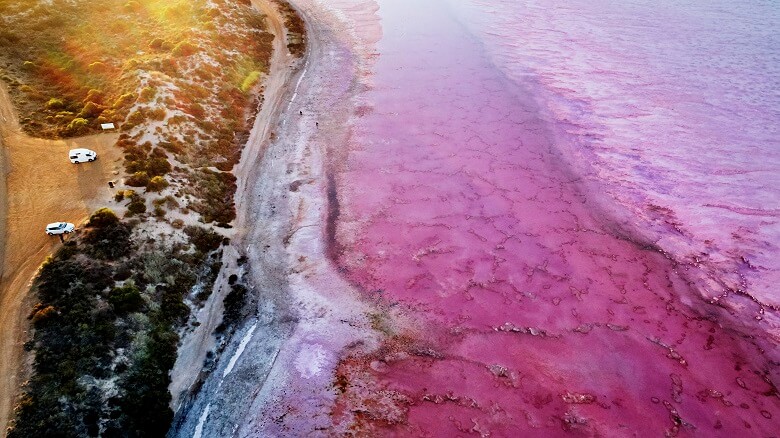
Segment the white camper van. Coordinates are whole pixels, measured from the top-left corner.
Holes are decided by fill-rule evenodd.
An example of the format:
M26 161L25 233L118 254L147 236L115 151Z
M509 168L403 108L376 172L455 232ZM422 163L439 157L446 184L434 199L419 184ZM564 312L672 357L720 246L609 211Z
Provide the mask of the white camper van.
M74 149L69 151L69 158L72 163L79 163L90 162L95 160L97 156L96 152L91 150L82 148Z

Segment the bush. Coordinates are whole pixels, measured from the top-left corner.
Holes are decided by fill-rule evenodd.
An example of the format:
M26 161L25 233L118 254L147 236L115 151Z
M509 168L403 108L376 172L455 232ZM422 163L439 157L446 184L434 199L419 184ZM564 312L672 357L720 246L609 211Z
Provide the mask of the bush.
M46 108L52 110L60 110L64 108L65 104L63 100L58 98L51 98L46 104Z
M128 226L118 221L118 218L116 222L97 227L90 228L90 231L85 235L83 240L85 244L84 252L98 259L115 260L128 254L131 248L130 234L130 230ZM104 219L108 222L112 219Z
M240 284L233 284L231 287L231 291L223 300L224 307L223 322L226 326L231 326L241 319L244 315L244 308L246 301L248 291L246 287Z
M100 227L100 228L115 224L119 222L119 219L114 212L110 209L105 207L99 209L92 214L89 219L87 225L89 227Z
M163 176L171 171L171 166L167 158L161 157L156 157L151 159L146 163L146 167L147 173L151 176Z
M179 203L173 196L169 195L165 197L166 204L169 209L171 209L179 207Z
M86 98L82 101L85 103L92 102L98 104L103 104L105 96L102 90L94 89L90 89L87 94Z
M193 209L202 215L203 219L206 223L215 222L230 223L235 217L235 207L233 198L236 188L236 177L230 173L224 172L214 172L207 169L202 169L196 175L196 184L195 191L191 192L204 200L193 205Z
M115 194L114 198L116 202L120 202L124 199L132 199L136 196L136 192L133 190L127 189L129 190L120 190Z
M185 57L190 56L194 54L198 51L198 47L186 40L178 43L173 49L172 54L177 57Z
M240 89L245 93L251 90L259 81L262 73L259 71L251 71L247 76L242 82Z
M127 171L127 172L132 173L140 172L142 171L146 171L146 164L144 161L140 160L135 160L128 162L125 167Z
M91 72L95 73L99 73L106 72L109 68L109 66L102 62L98 61L88 64L88 68Z
M125 108L131 106L135 102L137 98L136 94L131 92L132 93L127 93L123 94L116 99L113 104L113 108L116 109Z
M57 314L56 309L52 306L47 306L34 313L32 319L32 323L37 326L43 323Z
M155 108L150 110L149 110L147 114L150 120L160 121L164 120L167 114L166 110L162 108Z
M191 242L196 248L198 250L205 253L215 250L219 247L222 242L223 237L219 234L209 229L199 226L190 225L185 227L184 231L190 238Z
M126 120L126 123L134 125L137 125L143 123L146 119L146 117L143 110L141 109L135 111L128 116Z
M148 87L144 87L141 91L139 100L143 102L149 102L155 97L156 93L156 89L154 87L146 86Z
M88 129L89 121L83 118L77 117L70 122L66 128L66 132L71 135L77 135L85 133Z
M161 38L157 37L159 38L154 38L149 44L149 48L156 50L160 50L162 48L163 44L165 41Z
M138 288L131 282L121 287L115 288L109 294L108 300L116 313L123 314L136 312L142 309L145 303Z
M99 116L103 112L104 108L93 102L87 102L77 117L86 118L95 118Z
M146 212L147 208L145 202L141 199L140 199L132 201L129 205L128 203L128 212L132 214L141 214Z
M105 109L97 119L96 118L97 123L113 123L119 118L117 114L114 110L109 109Z
M169 186L169 184L167 180L161 176L154 176L149 182L146 187L148 191L155 192L159 192Z
M127 178L126 183L128 186L135 187L145 187L150 183L150 179L146 171L139 171L134 173L134 174Z

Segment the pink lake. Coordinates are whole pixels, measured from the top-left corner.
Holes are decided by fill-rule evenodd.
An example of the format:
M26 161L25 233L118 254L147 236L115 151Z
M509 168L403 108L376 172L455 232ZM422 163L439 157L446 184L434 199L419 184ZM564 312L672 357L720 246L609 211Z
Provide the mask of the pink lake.
M534 0L381 0L375 16L344 0L331 4L359 35L380 24L383 35L377 44L356 53L368 60L368 88L356 97L360 104L350 128L349 150L336 178L339 211L333 249L335 262L368 299L404 315L403 322L379 317L376 325L390 335L382 348L341 358L337 379L342 390L331 415L337 426L371 434L419 436L550 436L571 434L622 436L696 435L703 436L775 436L780 428L778 314L780 183L780 144L777 133L780 108L779 8L767 1L741 7L727 2L694 2L690 5L637 1L622 2L577 0L556 5Z

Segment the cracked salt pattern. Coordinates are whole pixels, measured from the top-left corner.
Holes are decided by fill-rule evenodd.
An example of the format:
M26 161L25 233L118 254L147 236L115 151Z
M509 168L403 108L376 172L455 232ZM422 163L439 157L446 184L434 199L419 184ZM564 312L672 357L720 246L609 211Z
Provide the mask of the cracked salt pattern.
M378 1L383 33L368 90L360 95L361 108L352 124L348 158L338 176L337 260L350 280L375 299L408 310L426 329L390 326L385 347L344 357L338 371L343 389L332 415L336 424L354 430L420 436L563 434L571 430L608 436L678 434L770 436L779 428L777 314L769 305L778 301L765 279L777 279L777 141L775 131L777 108L776 76L750 90L738 88L720 103L756 98L743 112L707 104L723 84L707 80L721 73L708 71L687 83L687 73L663 74L684 65L664 53L648 55L647 75L660 81L638 89L623 70L583 71L588 64L569 57L591 57L604 68L622 67L626 50L652 44L657 36L676 58L713 42L701 39L693 46L673 45L674 35L657 35L658 20L677 16L658 30L691 24L671 6L648 11L641 3L622 4L566 2L566 8L515 1ZM665 90L689 96L666 111ZM582 31L608 47L577 45ZM713 299L705 288L719 296L725 286L751 289ZM724 28L723 22L695 28L705 33ZM728 60L728 52L694 60ZM654 150L653 145L674 142L675 149ZM706 151L696 147L702 140L719 147ZM714 255L692 255L708 244ZM770 64L776 70L777 50L771 49ZM752 123L769 123L764 132ZM623 221L635 214L635 226ZM764 104L768 114L756 112Z
M780 9L773 3L759 2L746 7L727 1L694 1L674 5L632 0L616 6L607 1L577 0L556 5L534 0L519 3L472 0L452 3L461 21L482 38L493 62L514 81L532 83L542 105L553 114L559 128L576 137L563 145L565 154L590 164L584 173L603 184L611 203L628 210L624 226L661 246L679 260L697 265L706 278L704 295L715 297L739 291L777 309L780 301L772 286L780 280L776 259L780 237L780 195L780 139L777 122L780 118L780 38L775 30L780 24Z

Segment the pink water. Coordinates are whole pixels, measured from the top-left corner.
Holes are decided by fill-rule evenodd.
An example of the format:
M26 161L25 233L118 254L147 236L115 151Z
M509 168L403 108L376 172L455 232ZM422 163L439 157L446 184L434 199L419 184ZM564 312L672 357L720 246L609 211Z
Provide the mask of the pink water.
M339 369L344 388L332 416L338 425L372 433L432 436L484 435L509 436L582 434L616 436L675 434L773 436L780 430L777 296L780 199L780 146L776 129L780 110L778 8L769 1L742 7L724 2L696 2L692 5L576 0L555 5L535 0L379 0L383 36L373 51L369 90L359 96L361 106L353 122L348 158L337 178L339 208L337 263L368 298L401 311L414 323L386 322L387 342L381 350L344 357Z

